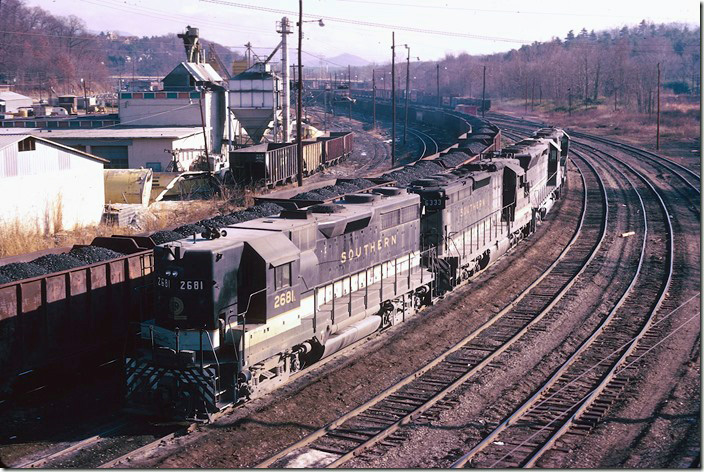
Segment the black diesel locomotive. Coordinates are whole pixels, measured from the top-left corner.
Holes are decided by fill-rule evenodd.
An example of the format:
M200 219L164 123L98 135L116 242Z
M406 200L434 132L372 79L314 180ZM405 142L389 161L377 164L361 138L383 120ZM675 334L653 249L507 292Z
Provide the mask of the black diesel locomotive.
M128 402L135 408L182 418L202 419L236 402L261 394L286 381L293 373L374 332L405 320L441 293L451 289L485 267L535 228L535 224L552 206L566 177L569 137L560 129L548 128L489 157L412 183L407 189L385 186L298 209L295 201L277 216L253 220L159 246L154 251L157 299L155 319L141 324L139 348L127 360Z

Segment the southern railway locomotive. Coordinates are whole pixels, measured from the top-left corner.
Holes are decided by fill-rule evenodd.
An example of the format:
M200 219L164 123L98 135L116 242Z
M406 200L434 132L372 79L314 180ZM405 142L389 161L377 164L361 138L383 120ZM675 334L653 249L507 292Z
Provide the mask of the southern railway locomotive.
M305 205L293 200L279 215L245 222L158 246L154 250L156 305L154 319L141 323L139 346L127 360L127 400L135 409L200 420L234 403L261 394L284 382L295 372L376 331L399 323L482 269L535 229L536 223L550 210L566 178L569 138L561 129L547 128L526 139L480 160L413 182L406 189L385 185L337 199Z

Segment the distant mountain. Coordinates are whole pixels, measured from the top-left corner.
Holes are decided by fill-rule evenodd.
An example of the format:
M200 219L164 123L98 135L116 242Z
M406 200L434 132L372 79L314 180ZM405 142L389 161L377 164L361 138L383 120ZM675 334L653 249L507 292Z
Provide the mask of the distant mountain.
M303 61L304 66L313 67L327 66L328 68L343 67L351 66L356 67L366 66L371 64L371 62L352 54L345 53L332 57L328 57L320 56L321 59L310 55L306 55Z

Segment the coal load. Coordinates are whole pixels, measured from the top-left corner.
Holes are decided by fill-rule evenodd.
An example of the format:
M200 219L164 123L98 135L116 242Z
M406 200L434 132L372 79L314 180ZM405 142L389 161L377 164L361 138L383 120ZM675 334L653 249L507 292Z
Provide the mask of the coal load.
M453 152L444 156L439 159L443 164L447 168L452 168L457 166L469 159L471 155L469 155L464 152Z
M80 260L70 254L48 254L31 261L31 263L41 267L45 272L47 274L64 271L85 265Z
M300 193L290 199L294 200L327 200L351 193L355 193L375 185L372 181L365 179L352 179L348 181L338 181L336 184L323 187L313 190Z
M151 238L154 243L158 245L184 238L184 236L178 232L166 230L162 230L155 233L151 235Z
M194 234L199 234L206 230L204 226L197 224L186 224L174 229L174 232L179 233L182 237L186 237L191 236Z
M20 280L41 276L46 274L45 268L29 262L27 263L11 263L0 267L0 280L7 280L1 283L7 283Z
M78 246L71 249L68 254L82 262L83 266L117 258L124 256L121 253L105 248L97 246Z
M429 160L427 161L420 161L413 165L406 166L400 169L385 174L382 176L396 181L399 186L407 186L412 182L443 171L444 167L439 163Z
M485 150L487 146L487 144L480 142L470 142L463 145L463 148L465 148L469 150L472 154L478 154Z

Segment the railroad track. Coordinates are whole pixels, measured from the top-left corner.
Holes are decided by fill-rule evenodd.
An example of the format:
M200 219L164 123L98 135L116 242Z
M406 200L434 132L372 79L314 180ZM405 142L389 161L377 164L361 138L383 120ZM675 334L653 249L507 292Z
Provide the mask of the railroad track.
M586 167L587 171L580 170L585 191L580 223L570 242L560 255L541 276L507 306L481 327L425 366L360 406L262 462L257 467L286 467L315 466L337 467L376 445L390 445L399 440L395 435L402 427L425 415L430 415L434 410L452 407L452 400L446 400L452 392L463 386L485 367L489 365L539 323L568 291L596 254L604 238L608 213L607 197L604 186L593 169Z
M647 179L627 164L610 156L612 161L602 161L629 182L637 193L645 222L638 268L628 288L597 330L580 347L536 392L473 448L454 462L453 467L471 466L476 467L531 467L563 437L563 446L557 449L563 451L570 445L564 434L569 432L572 439L588 433L606 413L628 381L627 369L646 352L652 349L658 333L652 329L655 315L660 307L670 286L673 272L673 235L669 214L662 199ZM666 263L649 263L659 255L665 257ZM626 171L638 178L636 183L631 180ZM649 306L646 314L642 313L644 305ZM614 161L625 170L617 168ZM665 234L667 242L660 239Z
M59 448L37 457L12 465L11 468L57 468L70 467L103 468L112 467L137 453L155 448L163 442L177 436L187 433L195 425L189 424L151 426L143 422L126 420L117 420L95 429L83 439L69 443L65 443ZM129 451L125 454L121 454L125 449L125 443L140 444L135 448L128 447ZM114 457L105 463L104 457ZM170 431L164 435L163 429Z
M421 150L419 159L435 154L439 153L439 144L433 137L426 133L418 129L410 128L407 130L411 134L417 137L420 142L421 146Z

